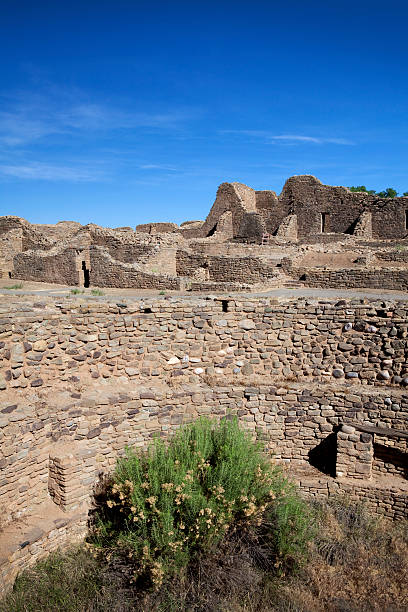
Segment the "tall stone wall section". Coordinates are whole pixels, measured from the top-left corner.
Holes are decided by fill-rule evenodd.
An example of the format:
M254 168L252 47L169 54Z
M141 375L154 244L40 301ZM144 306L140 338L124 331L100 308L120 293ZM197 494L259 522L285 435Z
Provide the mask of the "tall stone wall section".
M176 277L146 272L136 265L121 262L113 259L103 247L90 246L90 280L92 286L105 287L125 288L130 287L159 289L163 290L168 289L176 290L180 289L180 279Z
M288 214L296 214L298 222L298 236L303 238L312 235L320 234L322 230L322 213L326 214L324 233L352 233L361 215L365 212L371 212L372 237L377 238L388 239L405 237L408 232L406 221L406 212L408 208L408 197L390 198L380 198L374 195L350 192L347 188L324 185L317 179L311 175L290 177L286 182L278 199L288 207Z
M365 193L351 192L345 187L323 185L318 179L310 175L290 177L286 182L279 197L273 191L259 191L255 192L248 187L239 183L224 183L219 187L216 200L205 222L194 236L206 236L226 210L231 210L233 215L233 238L254 238L257 233L259 239L264 231L274 234L287 215L297 215L298 239L314 240L325 234L358 234L382 239L403 238L408 235L408 197L383 198Z

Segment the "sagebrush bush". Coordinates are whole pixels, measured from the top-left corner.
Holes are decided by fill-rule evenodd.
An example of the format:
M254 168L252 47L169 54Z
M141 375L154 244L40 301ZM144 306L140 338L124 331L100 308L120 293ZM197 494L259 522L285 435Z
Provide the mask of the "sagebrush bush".
M106 551L121 552L134 564L135 576L149 575L154 584L160 585L165 576L187 565L196 552L206 550L218 542L229 530L251 524L260 525L269 506L275 507L273 522L278 529L282 529L285 515L283 500L290 487L280 471L262 451L258 443L253 442L249 434L240 428L236 419L225 419L220 422L203 418L180 429L167 444L157 439L145 454L127 448L125 458L119 460L111 481L107 485L105 498L99 509L93 541ZM296 538L281 534L275 541L277 554L296 556ZM288 510L292 514L289 530L292 534L296 531L297 514ZM296 499L292 491L289 499Z

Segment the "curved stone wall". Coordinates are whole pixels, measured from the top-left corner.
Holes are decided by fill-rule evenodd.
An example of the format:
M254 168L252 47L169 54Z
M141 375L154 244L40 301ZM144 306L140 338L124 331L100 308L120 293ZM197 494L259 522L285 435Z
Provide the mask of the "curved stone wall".
M0 535L0 565L4 581L8 584L18 569L73 535L83 533L93 488L101 473L111 470L126 445L146 446L156 433L164 437L180 425L204 414L221 418L233 413L275 454L275 460L294 470L314 469L310 480L299 478L306 493L317 496L343 490L367 499L372 508L393 518L406 514L408 485L402 462L407 453L407 439L375 436L374 443L353 433L339 436L340 425L360 423L406 432L408 401L406 391L408 309L404 303L383 302L309 301L302 300L281 302L268 298L160 298L111 303L102 299L69 298L61 300L9 296L0 300L0 505L3 531ZM354 481L352 471L343 479L334 479L338 436L349 459L370 447L369 482Z

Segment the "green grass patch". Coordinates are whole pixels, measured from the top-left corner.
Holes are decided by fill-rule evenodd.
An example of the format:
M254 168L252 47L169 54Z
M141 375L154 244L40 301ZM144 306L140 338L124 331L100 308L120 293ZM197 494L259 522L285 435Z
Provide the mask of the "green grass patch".
M77 288L73 288L75 289L71 289L70 292L71 294L76 295L85 293L84 290L79 289Z
M102 290L98 289L92 289L91 292L92 295L97 296L103 296L104 294L104 292Z
M37 563L34 567L23 572L16 580L12 590L0 603L0 612L38 612L42 611L75 612L87 610L118 610L115 605L116 594L113 590L114 580L106 580L104 574L105 568L83 547L74 547L64 552L57 552L50 555L44 560Z
M23 287L23 283L17 283L17 284L9 286L4 287L5 289L10 290L15 290L22 289Z

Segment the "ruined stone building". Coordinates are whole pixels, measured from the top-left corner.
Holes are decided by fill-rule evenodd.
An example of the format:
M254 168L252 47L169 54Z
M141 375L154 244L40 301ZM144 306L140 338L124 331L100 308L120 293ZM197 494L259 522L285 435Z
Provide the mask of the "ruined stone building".
M13 216L0 217L0 385L0 593L11 585L17 573L51 551L85 535L97 480L110 472L126 446L146 448L157 435L165 439L181 426L204 414L220 420L234 414L292 475L304 496L320 500L344 494L355 500L363 500L372 511L390 519L406 518L408 510L408 308L405 296L368 296L364 291L356 297L297 297L292 293L269 295L267 289L280 286L347 287L408 290L408 254L407 221L408 198L384 199L338 187L327 187L310 175L288 179L280 196L270 191L257 191L237 183L222 183L206 220L180 224L162 223L112 229L63 221L54 225L37 225ZM9 279L63 284L59 292L8 291ZM109 292L103 297L73 295L68 287L146 288L153 292ZM175 291L198 291L205 295L167 295Z
M258 191L239 183L222 183L218 189L216 199L205 221L188 221L179 226L173 223L151 223L137 226L134 232L129 226L113 229L64 221L53 226L31 224L21 218L8 216L0 218L0 272L4 278L55 283L83 287L124 287L166 290L229 290L246 289L261 284L270 286L299 281L317 286L370 286L377 281L382 288L403 288L407 287L406 253L396 252L408 235L408 197L385 199L364 193L352 193L347 188L326 186L312 176L296 176L287 180L279 197L272 191ZM327 245L326 251L347 251L351 253L345 269L333 264L324 266L327 273L322 275L323 256L318 266L305 263L301 256L303 245ZM369 251L372 260L366 259Z

